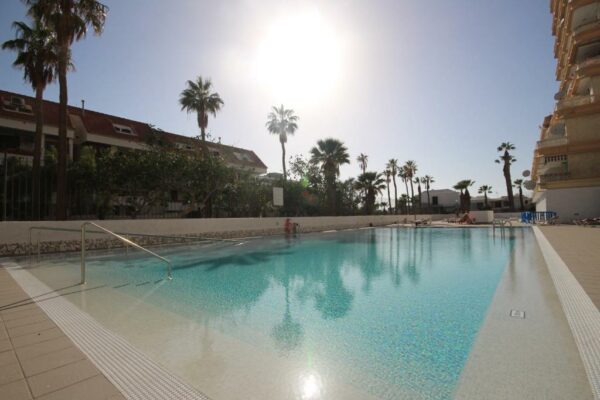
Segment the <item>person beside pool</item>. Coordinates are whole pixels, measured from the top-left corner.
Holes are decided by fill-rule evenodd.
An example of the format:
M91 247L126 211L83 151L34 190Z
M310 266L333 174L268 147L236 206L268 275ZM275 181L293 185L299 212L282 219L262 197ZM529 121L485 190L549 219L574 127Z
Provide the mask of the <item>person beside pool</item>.
M293 234L295 235L297 232L299 225L300 224L294 223L292 222L290 218L286 218L284 225L284 230L286 235Z

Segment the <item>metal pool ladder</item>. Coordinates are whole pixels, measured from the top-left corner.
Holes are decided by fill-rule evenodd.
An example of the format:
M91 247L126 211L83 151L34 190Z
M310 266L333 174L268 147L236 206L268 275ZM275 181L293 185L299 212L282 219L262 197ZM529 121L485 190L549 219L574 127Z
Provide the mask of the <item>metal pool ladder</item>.
M116 238L127 245L143 251L166 263L167 265L167 278L172 281L172 265L169 260L157 254L150 250L145 248L134 242L112 231L93 222L83 222L81 229L81 284L84 284L86 280L86 262L85 264L86 256L85 244L86 238L86 226L91 225L99 229L105 233Z

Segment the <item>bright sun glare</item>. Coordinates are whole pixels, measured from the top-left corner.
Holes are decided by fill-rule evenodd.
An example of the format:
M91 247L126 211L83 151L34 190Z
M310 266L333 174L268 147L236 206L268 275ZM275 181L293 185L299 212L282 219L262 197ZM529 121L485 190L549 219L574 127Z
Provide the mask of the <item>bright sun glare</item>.
M331 92L340 76L340 44L333 29L323 18L317 10L307 12L279 20L270 26L258 49L255 67L257 76L261 84L266 86L279 102L315 102Z

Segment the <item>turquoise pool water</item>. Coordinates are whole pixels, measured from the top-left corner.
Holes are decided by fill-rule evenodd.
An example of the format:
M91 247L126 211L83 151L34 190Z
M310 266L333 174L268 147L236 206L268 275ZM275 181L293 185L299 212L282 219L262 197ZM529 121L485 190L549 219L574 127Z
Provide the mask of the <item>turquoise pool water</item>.
M298 365L314 372L305 387L298 388L282 379L280 385L290 385L289 398L331 398L328 385L331 380L374 398L389 399L405 398L450 399L515 243L531 233L520 229L502 237L485 228L465 229L428 229L377 228L300 236L296 238L271 238L232 243L156 248L158 253L172 260L174 279L169 282L161 280L165 274L164 264L138 253L91 254L88 263L88 287L124 294L184 318L243 344L255 352L270 354L284 365ZM47 260L42 268L30 268L32 273L56 289L78 279L78 262L73 260ZM272 364L255 366L264 369L261 374L283 375ZM224 367L220 385L226 386L227 371ZM236 363L234 356L226 363ZM247 364L253 360L238 360Z

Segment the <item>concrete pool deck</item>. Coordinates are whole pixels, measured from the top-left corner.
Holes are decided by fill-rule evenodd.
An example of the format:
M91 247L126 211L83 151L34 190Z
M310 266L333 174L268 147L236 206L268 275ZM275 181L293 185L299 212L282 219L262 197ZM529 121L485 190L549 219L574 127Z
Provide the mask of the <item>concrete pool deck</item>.
M600 228L587 227L581 226L542 226L540 229L556 251L569 268L575 277L597 308L600 308Z
M13 400L30 399L80 399L101 400L108 399L112 400L125 399L116 388L90 361L21 288L4 268L0 268L0 398Z

